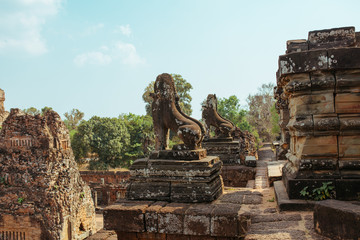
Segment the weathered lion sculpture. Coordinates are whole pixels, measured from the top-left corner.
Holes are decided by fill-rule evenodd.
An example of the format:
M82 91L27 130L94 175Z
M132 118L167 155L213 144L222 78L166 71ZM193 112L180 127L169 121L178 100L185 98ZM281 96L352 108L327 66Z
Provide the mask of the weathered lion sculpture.
M209 94L207 98L206 102L203 106L202 115L203 120L205 121L206 133L207 137L211 136L210 135L210 128L211 126L215 127L215 131L216 137L221 138L226 138L231 137L232 133L235 129L235 128L234 124L230 121L222 117L217 111L217 99L215 94Z
M203 139L205 130L200 122L184 114L181 110L179 104L179 98L177 94L172 76L166 73L157 76L154 87L154 92L152 95L153 99L152 108L152 112L155 136L155 150L164 150L168 148L169 133L169 129L176 133L184 143L186 148L192 150L201 148L201 143Z

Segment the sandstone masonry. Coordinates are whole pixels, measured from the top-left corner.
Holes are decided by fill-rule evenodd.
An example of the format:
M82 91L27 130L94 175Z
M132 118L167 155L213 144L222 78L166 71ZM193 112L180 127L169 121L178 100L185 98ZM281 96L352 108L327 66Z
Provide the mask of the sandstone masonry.
M283 170L283 179L290 198L300 198L300 192L305 186L309 186L309 190L321 186L322 182L331 182L336 189L336 199L357 199L360 193L360 81L360 33L355 32L355 27L343 27L345 28L330 29L309 32L308 40L292 40L287 42L287 53L279 57L279 69L277 73L277 92L278 106L283 106L284 111L288 105L289 119L286 127L289 131L290 137L290 149L286 156L288 161ZM284 118L286 114L282 114Z
M24 114L18 109L11 109L11 113L3 124L0 136L0 239L9 239L8 235L16 239L83 239L95 232L95 211L89 187L82 181L72 152L68 130L56 112L48 111L42 116L38 115L34 116Z

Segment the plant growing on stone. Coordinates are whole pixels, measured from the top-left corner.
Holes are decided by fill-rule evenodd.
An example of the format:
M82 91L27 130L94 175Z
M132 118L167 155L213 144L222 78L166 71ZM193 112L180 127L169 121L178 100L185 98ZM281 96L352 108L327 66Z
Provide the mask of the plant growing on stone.
M20 197L19 197L17 201L19 204L22 204L25 199L26 198Z
M83 200L85 198L85 194L86 193L82 192L80 194L80 200Z
M333 185L332 187L332 182L323 182L321 187L316 188L311 191L308 191L308 186L304 187L300 192L300 195L303 197L317 201L333 198L335 194L334 187Z

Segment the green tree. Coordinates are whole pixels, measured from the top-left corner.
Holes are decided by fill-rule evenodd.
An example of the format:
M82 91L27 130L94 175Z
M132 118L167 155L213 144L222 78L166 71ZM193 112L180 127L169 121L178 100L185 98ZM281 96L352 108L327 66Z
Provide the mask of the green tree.
M95 153L99 156L98 164L96 164L102 168L115 167L125 164L124 159L130 140L130 136L125 125L124 121L118 118L102 118L95 116L87 121L82 121L78 128L78 132L74 136L72 144L73 144L74 155L78 161L89 153Z
M280 133L280 128L279 123L280 117L275 106L275 102L271 108L271 115L272 129L271 131L274 136L278 136Z
M34 107L30 107L28 108L23 110L24 113L29 114L34 116L41 113L40 112L40 111Z
M143 116L133 114L129 113L130 114L123 114L118 117L124 121L128 131L130 135L130 143L126 152L125 157L132 160L143 157L151 152L154 148L154 137L155 139L153 128L153 122L151 117L147 115Z
M70 111L65 113L64 115L66 119L64 121L65 125L68 127L69 131L74 130L76 129L80 122L83 118L84 117L84 113L77 109L73 109Z
M186 81L181 75L177 74L171 74L174 80L175 86L176 89L179 97L180 102L180 106L183 112L188 115L190 116L192 113L191 102L192 98L189 93L192 88L193 88L191 84ZM146 112L147 115L152 116L152 111L151 107L153 100L149 93L154 93L154 85L155 81L153 81L145 88L144 93L142 96L143 99L146 104L145 106Z
M41 109L41 114L44 115L44 113L50 110L53 110L52 107L48 107L46 106Z
M241 108L240 104L240 100L234 95L233 95L228 98L219 98L218 101L218 113L223 117L231 121L238 127L242 130L247 130L251 132L252 128L246 119L247 112L246 110Z
M258 133L261 140L264 141L271 141L275 139L276 135L272 131L273 127L272 122L272 115L271 110L274 104L275 104L275 100L273 96L273 92L274 84L269 82L268 84L264 84L259 88L257 93L253 95L248 95L247 101L249 109L247 117L250 124L255 127Z

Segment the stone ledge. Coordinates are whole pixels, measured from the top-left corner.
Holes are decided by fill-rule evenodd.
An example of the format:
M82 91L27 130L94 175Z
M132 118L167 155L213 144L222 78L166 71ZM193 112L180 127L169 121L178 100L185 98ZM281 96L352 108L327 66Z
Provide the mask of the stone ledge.
M314 207L314 201L302 200L296 199L292 199L290 200L286 191L283 181L275 181L274 184L275 197L276 197L278 207L280 211L305 211L312 210Z
M314 209L314 225L315 231L319 233L332 239L360 239L360 206L358 201L356 205L350 202L346 202L335 200L327 200L316 203Z
M246 197L263 198L259 192L245 191L230 191L224 195L232 195L230 199L222 198L211 203L174 203L147 201L133 201L125 200L115 205L110 206L104 209L104 229L109 230L113 230L123 233L136 233L168 235L182 235L185 237L199 237L199 239L233 238L237 238L244 237L250 224L250 213L241 210L241 203L237 203L236 199L245 199ZM249 204L254 204L250 200Z

